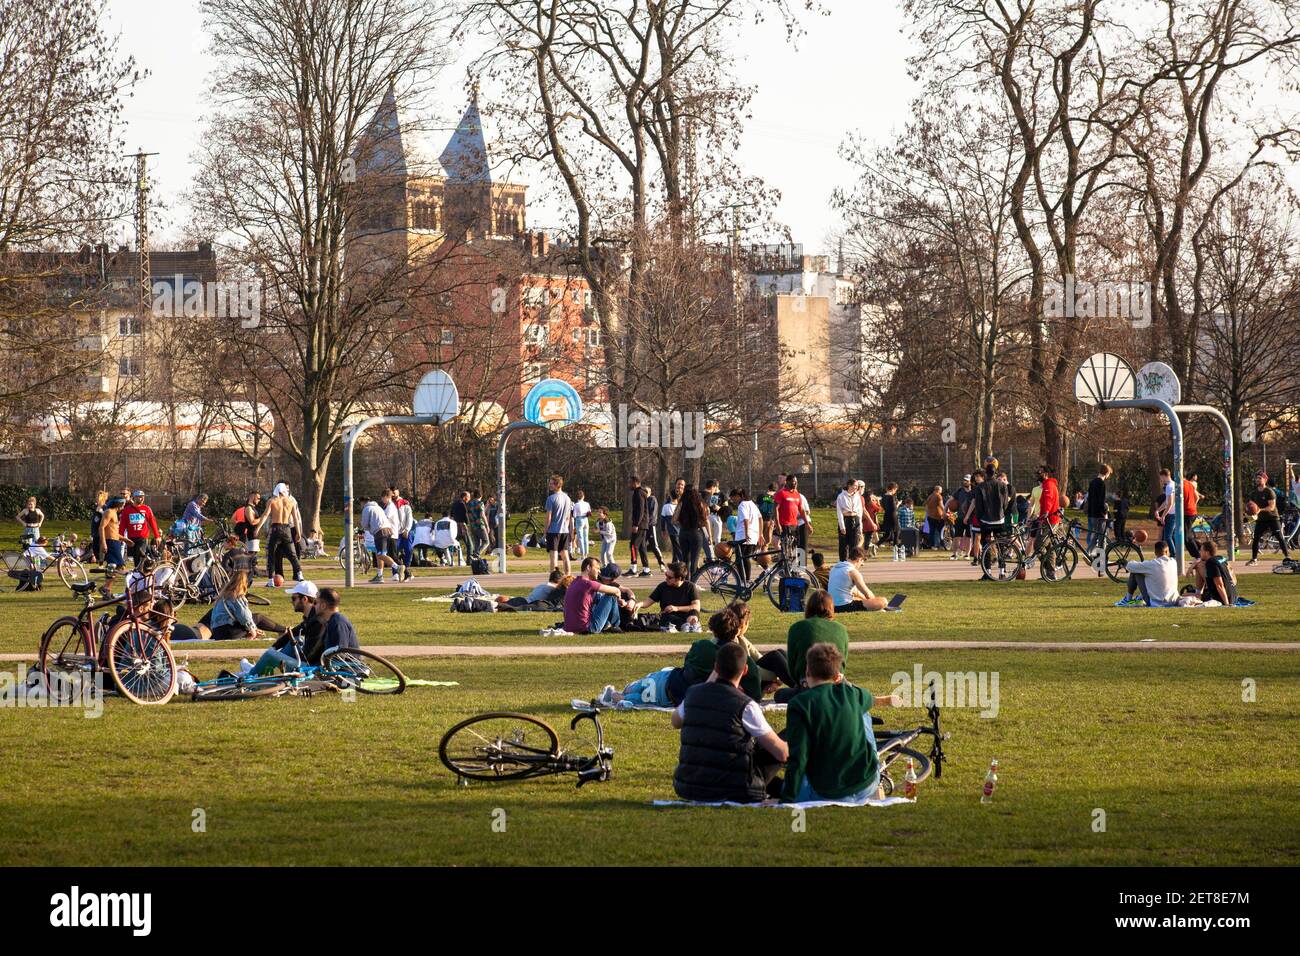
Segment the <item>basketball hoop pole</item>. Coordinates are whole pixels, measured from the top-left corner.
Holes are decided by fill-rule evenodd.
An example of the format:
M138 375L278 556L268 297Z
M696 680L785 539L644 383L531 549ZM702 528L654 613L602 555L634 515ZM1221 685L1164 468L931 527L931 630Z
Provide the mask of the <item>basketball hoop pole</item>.
M1230 563L1235 561L1235 497L1234 493L1235 451L1231 425L1225 415L1218 409L1208 405L1190 404L1180 404L1174 407L1178 413L1201 413L1210 415L1216 419L1225 438L1226 457L1224 507L1223 514L1225 521L1227 540L1227 559Z
M1097 407L1104 410L1112 408L1137 408L1161 412L1169 420L1173 447L1173 470L1175 528L1172 542L1179 578L1185 573L1184 546L1184 507L1183 482L1184 478L1183 445L1183 433L1179 416L1173 407L1163 400L1152 398L1136 398L1132 399L1098 400Z
M507 518L506 495L506 448L509 437L514 430L533 427L544 427L527 420L519 420L510 423L504 428L498 442L497 457L498 501L498 541L499 545L498 572L505 575L507 569L507 544L506 525Z

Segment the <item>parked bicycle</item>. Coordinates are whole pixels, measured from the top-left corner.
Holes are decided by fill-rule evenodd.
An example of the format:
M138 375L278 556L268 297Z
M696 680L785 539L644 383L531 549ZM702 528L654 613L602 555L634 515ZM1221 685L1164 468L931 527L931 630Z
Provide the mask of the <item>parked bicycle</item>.
M545 547L545 541L542 526L537 519L545 513L543 509L535 506L530 508L523 514L516 517L511 526L511 540L528 546L539 547Z
M742 579L739 564L725 560L716 560L708 562L698 569L692 580L699 592L702 617L738 601L749 602L755 593L764 592L779 611L785 607L786 580L796 578L804 582L805 595L820 589L818 580L811 572L797 564L794 555L794 546L790 536L785 536L776 549L761 551L750 556L751 575L756 569L758 574L747 581ZM772 558L766 567L761 567L760 558Z
M72 586L71 590L83 599L84 604L78 615L62 617L53 622L42 636L38 652L38 667L43 687L52 700L66 704L75 698L86 681L93 681L96 674L107 671L118 693L137 704L163 704L170 700L176 690L176 664L166 635L176 618L151 607L155 593L152 587L114 597L101 590L97 601L95 584L87 582ZM122 607L126 613L116 623L109 612L94 619L94 612Z
M364 539L364 532L357 532L352 543L353 561L355 573L362 574L369 572L371 565L371 556L365 546ZM346 571L347 559L347 544L346 539L341 539L339 545L337 553L337 560L340 568Z
M917 782L927 779L932 772L937 780L941 777L945 758L942 743L951 737L940 730L940 711L935 684L931 682L927 687L925 699L929 702L926 709L930 724L910 729L895 731L876 730L875 734L877 745L881 785L886 796L892 795L897 786L895 775L900 783L906 771L906 760L911 759ZM930 748L928 754L924 754L910 746L922 737L930 737Z
M590 720L594 726L595 740L590 753L574 752L561 747L556 731L540 719L520 713L496 712L481 714L456 724L445 733L439 745L439 758L444 765L466 783L471 780L516 780L540 776L575 773L579 788L588 782L608 782L612 773L613 748L605 746L597 709L580 711L571 721L569 730L576 730L580 722Z

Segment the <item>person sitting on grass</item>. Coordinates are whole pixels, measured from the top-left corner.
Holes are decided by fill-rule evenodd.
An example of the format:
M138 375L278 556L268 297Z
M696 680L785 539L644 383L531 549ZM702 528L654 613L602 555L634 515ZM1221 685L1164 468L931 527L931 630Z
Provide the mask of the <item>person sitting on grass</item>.
M1144 604L1151 607L1170 607L1177 603L1178 574L1176 561L1170 555L1169 543L1162 539L1154 543L1154 558L1147 560L1127 562L1127 593L1120 606ZM1142 597L1135 596L1139 591Z
M234 574L219 594L213 606L200 620L196 629L202 638L214 640L257 640L269 635L283 632L284 628L265 615L251 612L246 596L249 588L249 574L241 570Z
M834 610L836 614L867 611L880 611L886 607L887 601L883 598L875 596L864 580L860 569L867 556L866 550L860 546L850 549L847 560L835 564L829 572L827 590L833 600Z
M778 775L789 753L786 744L770 727L757 703L739 687L750 668L743 647L733 642L717 648L713 667L707 679L691 687L670 717L673 728L681 730L679 760L673 776L674 791L681 799L709 802L759 803L777 794L780 782Z
M835 620L835 610L830 595L824 591L817 591L810 595L805 605L804 618L791 625L788 631L786 655L792 686L776 691L775 699L779 702L788 702L792 697L806 689L806 664L807 654L814 645L825 643L830 644L837 648L841 657L841 670L847 658L849 643L849 635L843 624Z
M664 569L664 579L651 592L647 600L636 602L634 612L657 603L660 607L660 622L662 631L670 629L693 633L701 630L699 623L700 599L698 588L687 577L687 567L684 562L672 561Z
M566 590L564 598L564 630L576 634L597 634L608 630L614 632L619 632L619 602L621 598L621 589L613 584L602 583L598 578L602 576L615 580L622 573L615 564L600 570L596 557L587 557L582 562L579 577L575 578Z
M819 588L825 590L829 585L829 575L830 569L825 566L825 556L820 552L812 552L810 556L812 567L811 572L817 583Z
M738 602L712 615L707 623L713 637L696 640L688 650L681 667L674 668L666 682L665 691L670 701L676 705L683 700L689 688L708 679L719 648L731 643L739 644L746 652L749 667L739 685L752 700L762 701L766 690L774 689L779 680L772 673L785 671L784 652L776 651L764 656L770 666L765 681L763 664L745 637L750 619L750 609L742 602Z
M507 597L503 595L496 595L497 611L557 610L561 605L569 583L573 581L573 575L566 575L558 568L551 571L547 581L534 587L526 597L522 596Z
M806 654L806 689L791 700L787 712L786 739L790 750L781 797L786 802L831 800L857 803L880 797L879 764L870 710L877 701L885 706L901 706L903 700L897 695L875 698L869 692L845 681L842 674L843 656L833 643L816 643Z
M268 674L278 669L295 670L302 664L319 664L319 646L323 624L316 616L316 605L319 598L319 589L312 581L297 582L289 594L292 608L301 618L300 623L282 633L272 646L265 651L253 667L252 673L256 676ZM302 655L301 660L291 645L295 636L302 642ZM316 653L316 659L312 660L307 650L309 644Z
M1194 574L1202 602L1216 601L1225 606L1232 606L1237 602L1236 581L1228 565L1217 553L1217 548L1214 542L1208 540L1201 543L1200 548L1201 558L1193 566L1190 572Z

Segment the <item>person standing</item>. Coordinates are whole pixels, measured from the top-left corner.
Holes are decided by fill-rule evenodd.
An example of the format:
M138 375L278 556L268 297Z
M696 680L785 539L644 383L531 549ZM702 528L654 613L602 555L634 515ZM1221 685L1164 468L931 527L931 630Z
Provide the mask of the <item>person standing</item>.
M899 544L898 503L898 484L892 481L885 485L881 496L880 537L882 544L887 544L894 548Z
M773 538L776 512L775 499L777 488L776 484L769 484L766 490L759 500L758 506L762 520L762 528L759 545L764 548L770 548Z
M716 479L709 479L705 484L702 496L708 513L708 519L706 541L706 553L708 560L715 560L715 546L722 540L723 524L718 512L722 504L719 483Z
M161 535L152 509L145 502L145 492L137 488L132 494L131 503L124 506L120 512L119 529L126 541L129 552L133 558L134 568L138 570L146 558L151 541L161 541Z
M579 555L586 557L590 555L590 524L591 504L586 500L584 489L577 489L573 505L573 522L576 550Z
M546 527L546 545L549 556L549 569L554 570L561 565L564 575L570 574L570 562L569 545L572 529L573 501L563 490L563 478L558 475L552 475L548 482L548 495L545 505L547 518Z
M301 535L301 518L297 502L290 492L288 484L281 482L276 485L261 522L269 527L268 538L268 577L264 586L275 587L275 575L283 575L283 560L287 557L293 569L295 582L303 580L303 574L296 550L296 543Z
M120 570L125 566L125 550L119 523L120 517L120 509L125 503L119 498L114 498L107 501L99 527L99 544L104 566L110 572Z
M639 477L634 475L629 478L629 504L625 514L625 523L630 549L630 575L638 575L640 567L644 566L648 575L648 556L645 541L645 535L650 523L656 520L656 516L650 514L647 507L648 491L643 487Z
M679 540L685 562L689 571L689 577L693 579L700 563L701 554L706 552L706 540L708 533L708 514L704 501L693 485L687 484L674 515L673 519L678 528Z
M662 552L658 543L658 534L660 506L658 500L652 490L648 488L646 506L652 519L646 535L647 559L651 554L656 558L661 574L664 569L664 564ZM649 576L649 568L643 568L644 574L639 576Z
M108 494L105 490L101 490L97 493L90 523L90 541L92 554L97 564L104 564L104 550L102 536L100 531L105 514Z
M20 537L20 545L25 547L28 543L37 540L40 536L40 529L46 519L43 512L37 505L37 497L31 496L27 500L24 508L19 510L15 516L17 522L22 525L24 529Z
M1249 566L1257 565L1260 545L1268 534L1274 534L1280 543L1284 560L1290 560L1290 552L1280 523L1276 492L1268 483L1268 475L1261 470L1255 475L1256 486L1247 497L1247 501L1254 503L1258 508L1253 537L1251 559L1247 562Z
M1108 509L1105 483L1111 472L1109 465L1103 463L1099 467L1097 474L1090 482L1086 493L1085 504L1089 534L1087 547L1089 554L1095 555L1099 550L1104 550L1106 542L1106 520L1108 516Z
M402 496L395 485L391 490L392 498L397 510L398 521L396 526L398 535L397 540L398 552L403 564L407 578L409 577L413 553L412 531L415 523L412 506L409 501Z
M1001 532L1006 525L1006 509L1009 498L1007 486L998 476L998 459L991 457L986 458L983 479L976 488L975 508L979 526L979 542L981 550L990 543L995 533Z
M394 567L396 563L391 556L394 549L390 546L395 539L395 531L386 513L384 504L380 501L362 499L364 505L359 523L362 530L374 540L376 573L369 583L378 584L384 583L384 569L386 564Z
M182 516L182 521L194 528L202 530L202 526L212 520L204 513L203 509L209 500L209 496L204 493L199 493L188 502Z
M845 560L849 549L861 545L863 503L855 480L848 480L836 500L836 510L839 536L838 540L839 560Z
M736 499L736 528L734 538L734 546L736 550L736 562L743 580L749 582L751 573L751 559L758 546L762 523L761 513L758 507L751 499L750 492L742 488L733 493Z
M470 495L468 491L461 491L452 502L450 516L455 523L457 528L458 536L463 554L467 553L470 545L468 538L468 504L470 500ZM536 542L522 542L526 544L536 545Z
M675 488L666 494L666 498L660 510L659 523L664 532L665 538L670 545L672 561L682 561L683 557L678 534L678 528L672 520L680 500L680 494Z
M926 520L928 528L931 548L937 551L942 548L943 531L947 520L947 514L943 497L943 489L941 485L935 485L925 503Z
M774 500L776 509L775 530L782 549L798 547L798 531L800 518L802 517L803 497L797 490L797 478L793 475L785 475L784 486L775 493Z
M1162 494L1154 513L1155 518L1162 528L1161 536L1170 546L1171 552L1175 552L1174 543L1176 526L1173 519L1175 515L1175 488L1170 470L1163 467L1158 474L1162 485Z
M480 557L489 546L490 541L487 508L480 491L474 489L466 508L469 525L469 553L471 557Z
M949 560L957 560L959 556L968 556L970 549L970 531L967 522L966 515L973 497L971 485L971 475L963 475L961 487L953 493L952 502L955 516L953 534L953 550Z
M1183 526L1184 530L1184 543L1187 551L1193 561L1199 560L1200 554L1192 530L1192 526L1195 522L1198 514L1198 504L1202 497L1199 492L1198 483L1198 476L1195 471L1183 479L1184 512Z

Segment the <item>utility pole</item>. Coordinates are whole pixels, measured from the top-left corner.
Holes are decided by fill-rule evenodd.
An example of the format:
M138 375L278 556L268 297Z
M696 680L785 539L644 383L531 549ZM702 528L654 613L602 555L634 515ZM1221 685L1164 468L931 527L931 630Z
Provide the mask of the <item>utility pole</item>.
M145 393L145 334L152 301L151 261L148 231L149 191L148 181L147 158L158 153L146 153L141 150L134 154L136 168L135 191L135 224L138 266L137 334L134 339L131 357L134 361L136 375L133 382L132 398L141 399ZM174 295L179 296L182 290L176 289Z

